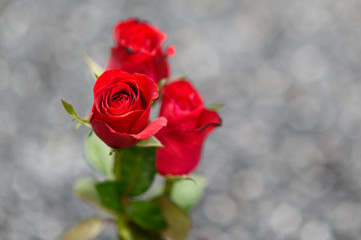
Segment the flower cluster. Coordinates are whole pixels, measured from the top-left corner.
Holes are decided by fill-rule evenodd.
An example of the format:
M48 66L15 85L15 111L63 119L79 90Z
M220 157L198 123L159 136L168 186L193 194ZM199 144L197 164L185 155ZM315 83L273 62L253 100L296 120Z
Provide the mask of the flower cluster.
M170 79L170 67L167 58L175 54L175 49L172 45L164 49L163 45L167 37L165 33L148 23L134 18L119 22L114 28L113 34L115 46L111 48L111 53L105 71L100 72L91 67L97 79L93 89L94 101L89 117L81 118L77 115L71 105L63 101L64 108L78 121L78 125L83 124L89 127L96 135L102 144L106 144L110 152L113 156L111 160L99 157L95 160L111 166L109 171L92 162L92 165L107 177L107 181L87 183L82 184L93 184L98 201L91 200L115 216L118 227L118 234L120 239L185 239L188 226L183 226L184 233L179 232L179 224L186 222L183 218L188 218L175 203L177 199L171 199L171 193L174 183L182 179L196 168L201 157L203 143L206 138L216 127L221 125L221 120L215 109L207 109L201 95L186 78ZM166 181L163 195L152 199L139 201L139 196L148 190L153 181L156 172L164 176ZM158 118L149 121L151 108L157 103L161 104ZM84 199L84 193L78 185L78 195ZM91 145L91 151L96 151L100 147ZM174 229L173 222L175 218L179 220ZM176 215L169 216L169 211Z
M120 148L126 148L135 145L139 140L146 139L155 135L165 147L157 149L156 160L157 170L163 175L181 175L190 173L198 164L201 154L202 144L206 137L213 129L221 124L220 118L216 112L205 108L202 98L195 88L186 80L173 81L162 87L161 92L163 96L160 117L148 124L149 114L152 102L158 97L158 90L156 84L162 79L168 79L170 70L167 58L175 53L175 49L172 45L164 51L162 45L166 39L166 34L149 24L138 19L131 19L119 23L115 26L113 35L116 46L112 48L106 71L99 77L94 87L94 104L90 116L90 122L95 133L106 143L111 147Z

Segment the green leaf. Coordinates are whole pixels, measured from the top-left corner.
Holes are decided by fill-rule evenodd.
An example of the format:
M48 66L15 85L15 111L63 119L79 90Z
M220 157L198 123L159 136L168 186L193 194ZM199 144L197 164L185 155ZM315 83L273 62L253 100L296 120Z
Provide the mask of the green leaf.
M128 222L125 215L119 214L117 220L117 226L116 224L118 235L119 235L121 240L133 240L133 238L131 230Z
M123 183L115 181L107 181L100 183L96 184L96 189L100 197L102 203L105 207L115 211L119 212L123 210L123 206L122 199L123 198L126 187Z
M168 238L174 240L185 240L191 227L191 220L187 213L175 204L171 202L167 196L163 196L154 200L154 201L159 207L167 223L167 228L161 232L164 238Z
M108 214L113 215L113 212L103 206L101 199L96 189L96 183L94 180L83 178L85 179L79 179L76 183L73 188L74 193L78 198L87 203L91 205Z
M186 211L190 211L200 200L204 192L204 190L207 184L207 181L205 177L200 175L193 174L186 177L188 178L176 176L170 176L172 177L167 176L167 179L173 181L170 192L170 199L176 204ZM151 191L146 194L147 196L143 199L154 199L160 197L164 192L164 188L165 184L160 184L153 187Z
M113 179L114 178L113 169L114 161L112 156L109 156L110 151L111 153L111 148L104 143L96 134L92 134L87 138L85 139L84 146L84 153L85 157L91 166L96 170L103 174L103 175L109 179Z
M101 220L97 217L94 217L84 220L69 228L63 235L58 238L58 240L88 240L93 239L98 236L101 232L103 228L103 224Z
M133 221L140 227L146 230L158 230L165 229L167 225L158 207L154 204L150 202L140 201L135 201L130 203L126 210L127 216Z
M139 227L134 223L126 220L123 216L119 216L117 223L117 229L118 233L122 240L164 240L160 235L158 232L145 230Z
M85 57L85 61L87 64L89 68L95 79L96 80L104 71L104 70L100 65L93 61L90 57L86 56Z
M129 225L130 227L132 238L132 240L163 240L163 239L160 235L160 234L156 232L143 230L143 229L139 227L134 224L130 223Z
M220 104L214 103L216 104L212 104L207 107L208 110L211 110L216 111L224 107L224 104Z
M71 116L77 115L77 114L74 109L73 106L62 99L61 100L63 105L66 111L71 115L73 115Z
M142 140L136 144L136 146L141 147L164 147L160 141L154 136L152 137L151 137L147 139Z
M76 125L75 126L76 129L79 128L79 123L82 124L91 129L92 128L88 117L87 118L83 118L79 117L75 110L74 110L73 106L62 99L61 100L63 105L68 114L69 114L75 118L72 120L76 120L78 121Z
M198 175L193 175L189 177L194 180L192 182L188 179L183 179L178 181L174 183L170 196L171 200L186 211L189 211L198 203L202 196L204 192L204 190L207 184L207 181L205 177Z
M76 183L73 188L74 194L83 201L95 206L101 206L101 201L99 196L95 187L96 182L94 180L88 179L81 179L76 182Z
M120 150L116 150L113 155L115 155L114 171L116 180L122 182L126 187L125 196L137 196L145 192L151 185L153 181L154 177L156 173L155 164L155 148L151 147L138 147L134 146L135 147Z

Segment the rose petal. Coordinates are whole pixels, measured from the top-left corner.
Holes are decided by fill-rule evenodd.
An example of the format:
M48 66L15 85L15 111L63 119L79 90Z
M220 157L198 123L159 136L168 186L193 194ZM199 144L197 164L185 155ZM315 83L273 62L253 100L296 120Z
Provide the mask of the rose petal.
M136 134L128 134L133 137L140 140L149 138L153 136L162 128L167 125L167 119L163 117L160 117L154 120L145 127L140 133Z
M161 49L157 50L160 52L152 56L141 54L131 54L127 53L120 47L116 47L112 48L110 57L108 61L106 69L120 69L127 72L131 74L135 73L139 73L144 74L151 78L157 83L162 79L169 77L169 65L166 56L162 55Z
M94 131L100 139L101 139L109 146L115 148L126 148L130 147L134 145L139 141L143 139L146 139L155 135L160 129L166 125L167 121L165 117L161 117L156 119L152 122L141 132L137 134L132 134L120 133L116 131L109 126L105 123L96 119L90 120Z
M110 85L109 81L111 80L113 82L120 81L120 79L124 79L126 80L133 79L133 76L130 74L126 72L122 71L118 69L112 69L106 71L98 77L93 89L94 96L101 88L106 87Z
M121 63L122 61L121 54L119 54L119 52L118 47L113 47L111 50L110 58L108 60L106 67L106 69L115 69L119 68L120 69L122 68Z
M198 128L196 131L200 132L201 134L208 135L214 128L222 125L222 121L219 115L216 111L205 109L204 110L201 115Z
M196 168L199 162L201 154L204 136L191 132L187 132L183 130L170 130L164 129L159 132L156 136L161 142L165 146L162 148L157 148L156 155L156 167L158 172L163 175L180 175L187 174Z
M190 82L183 80L175 81L170 83L163 86L161 90L163 94L163 99L161 108L160 113L161 116L171 117L177 115L177 113L184 114L189 114L189 112L199 109L204 107L204 103L202 97L195 89ZM180 107L179 104L183 101L188 101L189 103L190 109L183 112L176 110Z
M156 136L162 143L165 147L157 149L156 156L156 166L159 173L163 175L171 174L172 175L180 175L187 174L194 170L200 161L203 143L209 133L221 124L221 120L217 112L205 109L203 99L196 89L187 80L182 80L169 83L162 88L163 98L162 104L160 112L160 116L165 116L168 120L167 126L158 132Z
M158 96L158 88L157 86L152 79L147 76L143 74L138 74L136 73L132 75L135 77L135 78L139 87L141 97L142 96L144 96L147 102L149 101L151 102L157 98Z
M139 34L143 35L143 36L151 41L152 45L147 47L155 49L161 46L166 39L167 35L154 26L148 23L135 18L131 18L127 20L119 22L114 28L113 35L115 42L119 45L123 45L127 47L132 47L131 43L129 42L129 38L134 37L134 35ZM147 50L146 46L142 49L135 49L138 50ZM134 47L140 47L135 45Z
M176 50L174 46L172 45L171 45L167 47L165 52L168 57L174 56L176 54Z
M200 116L201 126L197 129L192 130L180 129L175 125L171 125L164 128L156 134L156 136L164 146L164 148L158 148L156 154L156 167L159 173L163 175L171 174L172 175L180 175L187 174L194 170L200 161L203 143L208 134L216 128L216 127L221 125L221 120L216 112L207 110L205 109L201 117ZM171 127L175 126L175 128Z
M109 146L115 148L127 148L132 146L136 144L139 140L128 134L122 133L117 132L110 127L105 123L102 121L96 119L92 119L91 122L93 129L97 136L101 139Z
M139 124L138 128L144 129L147 124L147 122L143 123L138 122L138 119L143 115L144 111L145 110L135 110L119 116L115 116L110 114L103 114L98 112L95 106L96 105L93 105L90 116L90 120L95 119L97 119L108 123L109 127L116 131L120 132L135 133L132 130L135 124Z

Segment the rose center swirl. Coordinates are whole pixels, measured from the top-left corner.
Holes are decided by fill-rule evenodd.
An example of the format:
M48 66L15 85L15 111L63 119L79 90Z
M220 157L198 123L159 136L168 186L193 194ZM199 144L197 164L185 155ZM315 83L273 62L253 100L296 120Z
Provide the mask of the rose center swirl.
M134 95L133 97L134 93L130 92L131 93L125 92L120 91L108 96L107 100L108 104L108 110L110 113L118 115L124 113L134 105L135 98Z

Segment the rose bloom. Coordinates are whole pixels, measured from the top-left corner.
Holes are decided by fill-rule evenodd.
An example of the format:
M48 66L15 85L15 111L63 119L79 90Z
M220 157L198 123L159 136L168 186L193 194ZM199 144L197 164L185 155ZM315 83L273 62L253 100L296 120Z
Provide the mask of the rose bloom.
M168 47L164 52L162 46L167 37L165 33L161 32L160 30L146 22L133 18L124 21L119 22L114 28L113 35L116 45L116 46L112 48L110 57L107 64L107 69L117 68L130 73L141 73L146 75L153 79L157 84L161 79L169 77L169 65L166 58L175 54L175 48L172 46Z
M97 80L94 86L94 103L90 115L90 122L95 133L108 145L115 148L127 148L133 146L140 140L148 138L152 136L168 122L165 117L159 117L149 124L149 115L152 102L158 97L158 91L157 86L152 79L142 74L130 74L117 69L105 71Z
M162 103L159 115L167 118L168 124L155 135L163 144L165 148L157 148L156 155L156 167L159 173L163 175L180 175L187 174L194 170L198 164L200 159L203 143L209 133L217 127L221 125L221 120L217 112L205 108L203 100L201 96L193 86L187 81L182 80L166 84L161 90L163 96Z

